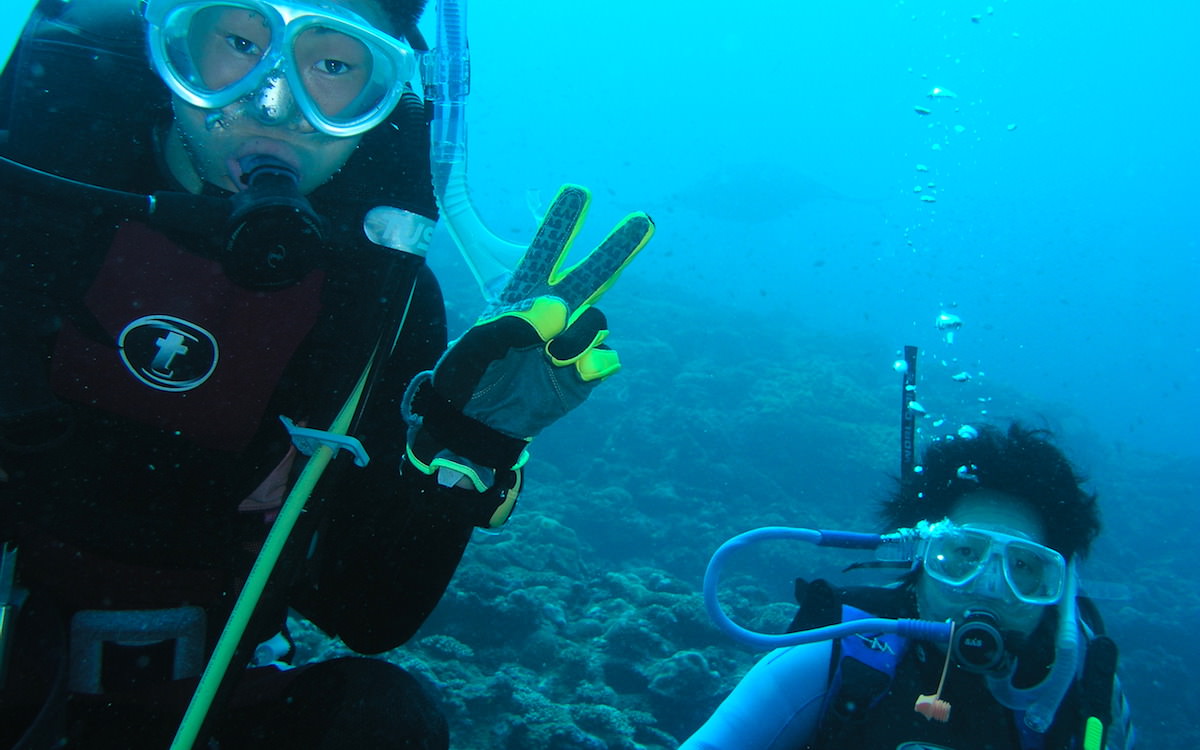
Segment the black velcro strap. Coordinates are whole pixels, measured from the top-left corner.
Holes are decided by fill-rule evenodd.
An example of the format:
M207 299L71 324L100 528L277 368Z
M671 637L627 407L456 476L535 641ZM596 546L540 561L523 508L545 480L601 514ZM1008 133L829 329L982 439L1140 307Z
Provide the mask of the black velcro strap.
M435 389L430 378L419 385L413 396L411 410L423 418L422 428L444 449L482 465L496 469L507 469L515 466L528 443L524 440L506 435L477 420L463 414Z

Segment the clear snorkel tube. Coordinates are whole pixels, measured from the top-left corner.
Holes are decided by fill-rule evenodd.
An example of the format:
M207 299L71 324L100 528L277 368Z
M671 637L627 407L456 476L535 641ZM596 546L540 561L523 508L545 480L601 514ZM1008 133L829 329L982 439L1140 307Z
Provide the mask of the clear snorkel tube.
M1059 707L1076 674L1080 654L1076 599L1078 582L1075 560L1069 562L1063 595L1058 607L1058 616L1055 660L1050 672L1041 683L1026 689L1014 688L1011 683L1012 674L1016 666L1006 674L988 677L987 682L990 692L1001 703L1011 709L1025 711L1024 721L1029 728L1039 733L1045 733L1053 722Z
M475 277L485 298L491 302L503 287L526 247L500 239L484 225L471 201L467 184L466 98L470 87L470 64L466 30L466 0L437 0L437 45L424 57L422 69L426 98L434 103L431 142L431 157L434 192L450 233Z
M753 542L764 540L790 540L807 542L820 546L875 550L881 559L896 560L911 559L919 538L919 530L905 529L887 535L784 527L764 527L735 536L721 545L713 555L706 570L703 587L706 611L715 624L730 637L753 648L763 650L836 639L849 635L887 633L920 640L950 642L952 623L909 619L870 618L849 621L798 632L774 635L754 632L735 624L721 608L717 594L719 580L727 555Z

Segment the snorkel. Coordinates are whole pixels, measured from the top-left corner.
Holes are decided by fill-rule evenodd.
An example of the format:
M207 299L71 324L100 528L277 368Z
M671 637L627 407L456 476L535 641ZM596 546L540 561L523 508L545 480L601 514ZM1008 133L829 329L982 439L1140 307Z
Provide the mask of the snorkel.
M1076 602L1078 581L1075 562L1072 558L1069 564L1065 590L1058 607L1055 660L1050 672L1040 684L1025 689L1013 688L1011 680L1016 667L1015 662L1006 673L999 675L989 675L986 679L990 691L997 700L1008 708L1025 711L1024 722L1029 728L1038 733L1045 733L1053 722L1059 707L1076 674L1079 662L1079 631Z
M437 42L435 48L423 57L422 70L426 98L434 103L431 142L431 157L434 192L449 231L471 270L486 301L494 299L525 250L523 246L503 240L487 228L473 205L467 184L467 142L466 99L470 86L470 59L466 31L466 0L437 0Z

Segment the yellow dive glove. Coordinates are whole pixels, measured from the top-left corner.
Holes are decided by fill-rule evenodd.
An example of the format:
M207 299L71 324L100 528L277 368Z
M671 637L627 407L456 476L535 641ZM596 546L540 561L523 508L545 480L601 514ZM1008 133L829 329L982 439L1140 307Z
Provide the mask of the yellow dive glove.
M417 375L404 398L404 415L408 425L408 460L427 475L446 469L455 477L466 475L480 493L497 483L497 472L516 472L527 460L526 446L540 432L583 402L597 385L621 367L616 353L603 343L608 334L605 316L593 305L614 283L621 272L649 241L655 226L643 212L628 215L595 250L569 269L561 268L586 213L591 196L582 186L565 185L543 218L535 237L505 288L463 336L451 344L434 369Z

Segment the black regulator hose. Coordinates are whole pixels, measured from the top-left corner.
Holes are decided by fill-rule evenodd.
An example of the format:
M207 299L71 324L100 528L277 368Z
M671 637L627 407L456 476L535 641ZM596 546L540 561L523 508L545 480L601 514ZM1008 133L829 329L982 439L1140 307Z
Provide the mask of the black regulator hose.
M0 156L0 186L11 188L19 184L25 191L45 197L66 202L85 200L92 205L146 221L154 226L203 233L228 221L230 210L229 200L174 191L161 191L148 195L111 189L53 174Z
M142 221L155 228L211 236L215 226L227 228L215 255L234 282L253 289L277 289L296 283L316 266L328 240L328 222L316 212L300 190L298 171L274 156L254 154L241 159L243 189L229 198L162 190L148 195L117 190L67 178L0 156L0 187L24 191L65 204L82 203Z

